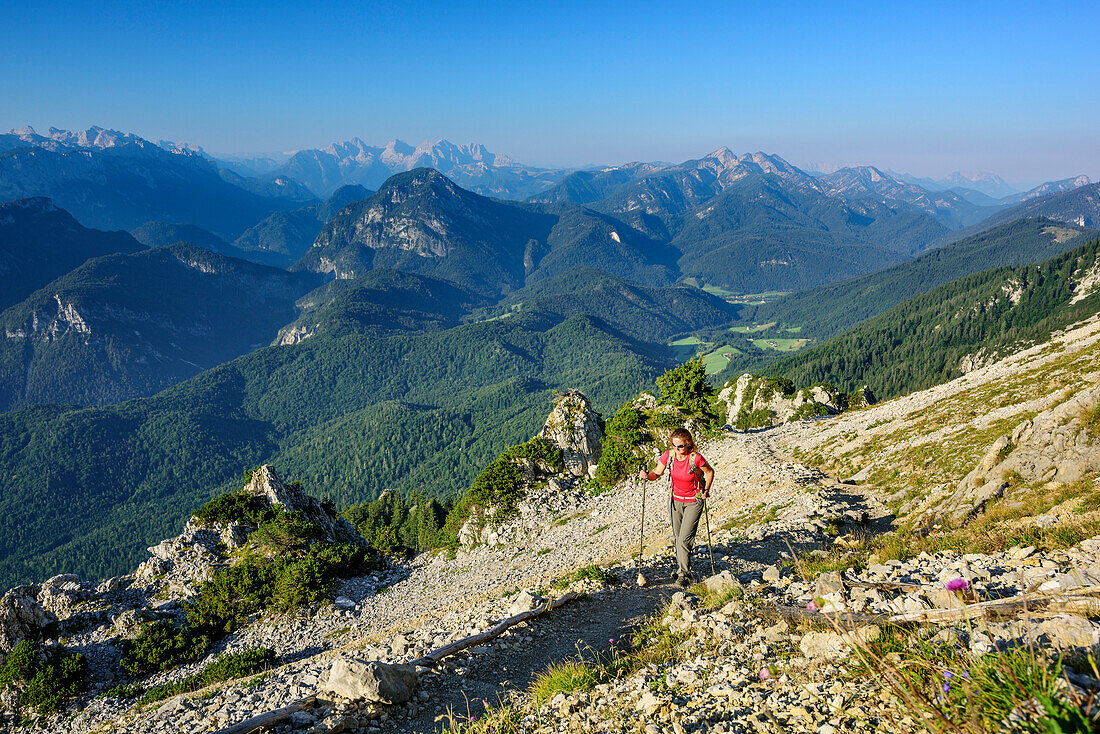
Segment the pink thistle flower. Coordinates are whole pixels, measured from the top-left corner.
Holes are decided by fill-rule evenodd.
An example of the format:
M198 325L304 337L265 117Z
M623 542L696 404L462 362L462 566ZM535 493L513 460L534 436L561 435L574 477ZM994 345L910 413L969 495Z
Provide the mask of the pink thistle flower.
M820 608L816 602L816 600L811 600L806 606L807 611L812 612L817 612Z
M955 578L946 583L945 588L950 591L955 592L962 591L968 589L970 585L966 579L959 578Z
M769 680L772 676L770 669L766 667L760 670L758 676L761 681Z

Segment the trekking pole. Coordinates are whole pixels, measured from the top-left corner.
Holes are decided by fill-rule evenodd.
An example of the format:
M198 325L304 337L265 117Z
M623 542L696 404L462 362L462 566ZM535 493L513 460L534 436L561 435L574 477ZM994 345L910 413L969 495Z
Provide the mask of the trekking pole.
M642 479L642 497L641 516L639 536L639 552L637 562L639 569L636 581L638 586L646 586L647 580L643 572L640 570L644 548L644 523L646 499L646 486L648 483L648 479Z
M704 507L703 507L707 533L707 538L708 552L710 559L710 565L712 573L712 576L716 575L713 556L713 551L709 521L709 509L706 498L704 501Z

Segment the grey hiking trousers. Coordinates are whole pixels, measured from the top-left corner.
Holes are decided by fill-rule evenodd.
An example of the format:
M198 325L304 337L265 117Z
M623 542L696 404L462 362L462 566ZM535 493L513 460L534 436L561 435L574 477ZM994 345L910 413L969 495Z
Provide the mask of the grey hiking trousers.
M690 575L690 560L696 534L698 521L704 509L705 500L697 499L693 502L687 503L677 502L670 496L670 513L672 528L672 532L679 575L683 576Z

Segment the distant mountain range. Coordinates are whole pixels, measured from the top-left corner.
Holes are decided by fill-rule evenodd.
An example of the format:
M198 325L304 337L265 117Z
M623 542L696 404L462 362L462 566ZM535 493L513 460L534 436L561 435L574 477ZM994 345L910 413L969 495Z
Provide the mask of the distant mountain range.
M0 202L30 196L47 196L78 219L83 225L100 229L133 229L150 221L186 222L206 229L221 237L231 240L274 211L299 208L309 201L301 201L302 188L296 184L269 182L274 189L268 190L265 183L248 184L261 194L224 179L212 162L191 151L170 152L137 136L94 128L78 134L52 130L50 136L41 136L26 128L0 137Z
M313 149L298 151L285 163L274 169L273 175L287 176L303 183L319 196L327 196L343 185L354 184L376 189L392 175L422 167L434 168L465 188L483 195L509 199L522 199L547 189L566 175L568 171L543 169L518 163L506 156L489 152L483 145L472 143L461 147L444 139L414 147L399 140L392 141L381 147L368 145L358 137L346 142L333 144L323 150Z
M1019 193L1018 189L1008 184L998 175L986 172L977 172L963 173L957 171L941 179L914 176L907 173L900 173L889 171L890 175L904 182L914 184L931 191L939 191L961 189L979 192L984 195L995 200Z
M433 169L418 169L389 178L377 192L342 209L323 227L314 244L293 269L312 271L339 279L356 278L379 266L444 278L484 295L498 295L522 287L529 278L547 277L582 264L595 265L641 283L667 284L676 279L674 267L675 251L612 218L572 205L543 206L495 200L467 191Z

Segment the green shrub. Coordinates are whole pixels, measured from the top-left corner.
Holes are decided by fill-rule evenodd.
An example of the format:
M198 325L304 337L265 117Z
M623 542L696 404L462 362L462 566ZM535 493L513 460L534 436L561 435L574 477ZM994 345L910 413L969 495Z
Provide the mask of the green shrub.
M501 459L526 459L541 465L551 473L556 473L564 470L564 455L562 449L545 438L536 437L531 440L508 449L502 454Z
M667 401L694 416L706 419L714 419L710 411L710 398L714 390L707 380L704 365L701 357L697 357L657 377L657 382L662 394Z
M22 640L10 652L3 668L0 672L0 685L5 685L14 681L26 681L32 677L39 664L38 645L30 640Z
M145 687L137 683L126 683L113 686L105 691L101 697L134 698L142 695L145 691Z
M641 441L641 428L643 424L641 411L628 404L621 407L607 426L606 431L607 435L618 437L631 446L637 446Z
M40 713L50 713L58 710L64 700L78 695L84 688L87 671L87 662L82 654L68 652L62 647L44 649L34 642L25 639L14 647L0 673L0 684L7 685L18 682L24 684L19 696L20 707L33 709Z
M682 417L677 413L671 412L659 411L653 413L650 417L648 423L652 428L661 429L674 429L682 426L683 422Z
M247 555L234 565L216 570L212 578L201 586L197 598L187 604L187 619L189 627L206 633L215 638L231 632L243 625L251 614L263 609L269 598L276 579L276 567L274 561L253 555Z
M734 427L740 430L748 430L752 428L764 427L772 425L776 418L775 412L769 409L763 408L754 411L750 411L743 406L736 419Z
M602 452L597 466L596 479L603 486L609 486L627 476L638 468L639 459L624 440L614 436L610 436L604 442Z
M757 394L765 401L776 393L786 396L794 395L794 383L787 379L787 377L773 377L763 377L763 381L757 389Z
M142 703L158 701L183 693L194 691L214 683L244 677L266 669L278 659L271 648L259 648L222 656L205 668L201 672L178 681L149 689L141 699Z
M181 664L199 659L207 653L211 643L210 638L206 634L197 633L190 627L178 628L169 621L158 621L143 626L137 638L124 642L121 663L124 668L134 674L145 674L169 669Z
M360 546L347 543L339 543L319 542L312 545L308 554L328 566L333 577L346 577L361 572L368 560L366 550Z
M325 597L335 576L325 564L315 557L308 557L290 562L281 565L277 572L275 583L271 596L271 607L277 611L286 612L317 602Z
M257 525L275 518L276 511L265 498L251 495L242 490L218 496L192 514L201 524L207 526L217 523L226 523L235 522Z
M792 414L792 420L802 420L816 417L832 415L832 411L826 406L811 399L808 403L807 401Z
M260 525L251 537L252 542L268 553L285 557L292 554L305 552L318 536L317 528L301 513L296 511L289 512L280 507L276 507L274 517Z

